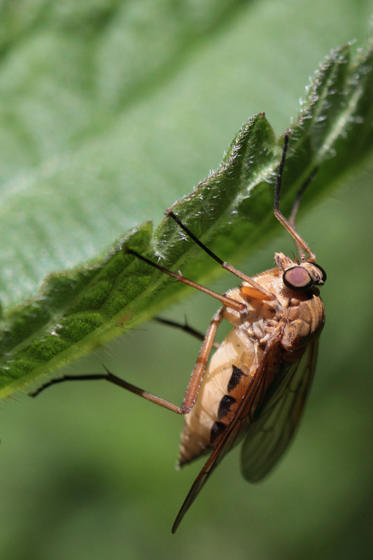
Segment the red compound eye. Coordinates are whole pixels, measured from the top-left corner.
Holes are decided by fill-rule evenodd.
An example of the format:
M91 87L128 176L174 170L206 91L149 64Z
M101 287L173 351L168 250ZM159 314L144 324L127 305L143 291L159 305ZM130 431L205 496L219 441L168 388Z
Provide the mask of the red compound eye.
M311 277L307 270L301 266L294 266L284 272L283 276L283 280L286 286L292 289L300 290L305 289L311 286L313 282Z

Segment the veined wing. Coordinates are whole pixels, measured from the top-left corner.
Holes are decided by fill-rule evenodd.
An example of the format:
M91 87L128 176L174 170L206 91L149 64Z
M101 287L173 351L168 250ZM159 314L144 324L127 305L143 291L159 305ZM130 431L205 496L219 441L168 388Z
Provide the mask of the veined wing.
M272 374L272 366L278 354L280 335L271 341L266 350L260 364L257 368L235 415L223 433L220 440L194 481L192 486L182 506L179 511L172 528L172 532L175 532L186 512L192 504L209 477L225 455L232 447L247 420L250 411L260 408L261 403L265 396L268 385L268 381Z
M249 425L241 451L241 467L243 476L250 482L257 482L266 476L273 468L289 445L295 433L302 414L309 389L311 385L316 365L318 342L318 336L315 336L307 346L300 360L286 368L280 378L272 394L254 421Z

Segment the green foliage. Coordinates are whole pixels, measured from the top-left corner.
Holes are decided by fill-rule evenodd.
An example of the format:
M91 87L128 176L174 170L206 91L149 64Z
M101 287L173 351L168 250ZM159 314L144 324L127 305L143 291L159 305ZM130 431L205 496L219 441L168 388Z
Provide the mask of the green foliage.
M115 244L108 254L72 271L51 275L45 282L39 296L9 311L3 316L0 343L3 357L0 373L1 395L5 396L57 367L67 363L148 318L180 297L185 288L122 251L122 246L128 246L174 270L182 269L185 275L200 281L211 277L216 269L214 261L196 261L196 250L191 241L185 238L171 220L165 218L153 233L150 222L137 227ZM293 127L286 167L282 207L288 208L297 190L313 168L320 167L320 171L310 190L308 201L333 186L336 181L366 156L373 147L372 109L373 83L373 52L370 48L351 63L347 46L332 52L312 79L301 113ZM173 205L173 209L198 236L226 260L235 261L254 250L260 240L269 235L276 226L271 213L273 183L281 152L282 139L277 140L264 114L258 114L246 123L233 141L220 166L189 195Z

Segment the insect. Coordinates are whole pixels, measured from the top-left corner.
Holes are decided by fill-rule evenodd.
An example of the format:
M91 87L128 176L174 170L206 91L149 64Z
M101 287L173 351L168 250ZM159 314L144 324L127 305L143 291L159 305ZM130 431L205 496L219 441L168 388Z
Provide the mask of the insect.
M317 286L324 284L327 274L315 261L315 256L295 228L295 218L304 190L313 178L314 171L300 188L288 220L279 210L281 184L289 137L288 131L284 137L284 145L275 187L274 214L295 241L300 257L293 260L279 252L275 254L276 267L251 277L224 262L200 241L171 210L166 212L184 231L187 235L224 268L242 280L241 285L220 295L184 277L180 272L176 274L151 261L128 247L124 250L181 282L204 292L220 301L222 305L214 315L204 336L189 327L166 320L160 320L179 327L204 340L202 345L181 406L176 405L128 383L107 370L101 374L66 376L50 381L34 392L34 396L50 385L70 380L104 379L143 397L148 400L184 416L184 426L181 438L179 465L183 466L205 454L210 454L194 482L178 513L172 528L174 533L183 517L218 464L233 446L243 439L241 462L243 476L250 482L257 482L269 473L283 454L293 437L300 420L315 369L318 339L324 323L324 309ZM224 318L234 326L220 346L214 341L218 326ZM212 349L218 346L211 358Z

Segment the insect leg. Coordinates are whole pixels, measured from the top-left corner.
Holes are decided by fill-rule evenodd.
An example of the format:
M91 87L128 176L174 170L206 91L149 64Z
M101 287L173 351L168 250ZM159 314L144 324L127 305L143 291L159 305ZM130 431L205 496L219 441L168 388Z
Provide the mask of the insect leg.
M214 341L218 327L224 316L224 307L221 307L214 315L207 330L203 343L195 364L185 395L182 406L183 413L188 413L192 408L196 400L203 376L205 372L208 360L213 347Z
M198 331L189 325L185 317L184 323L182 323L175 321L159 317L155 317L153 320L165 325L179 329L191 335L199 340L204 340L205 336L204 334ZM214 342L213 347L218 348L220 343Z
M178 281L183 283L207 294L213 297L218 300L225 305L236 310L241 311L246 308L245 304L239 302L232 298L217 293L195 282L190 280L185 277L179 271L177 274L172 272L160 265L152 261L141 255L135 251L129 248L125 247L124 250L125 253L131 254L153 267L170 276Z
M63 382L69 381L92 380L97 380L106 379L107 375L105 374L88 374L84 375L65 375L59 378L53 379L43 384L35 390L29 393L29 396L34 397L38 396L44 390L53 385L59 384Z
M286 131L284 137L284 143L282 155L278 173L277 175L276 182L274 202L274 215L293 238L299 248L301 248L300 253L301 258L304 259L304 251L310 255L308 261L315 262L316 258L306 242L303 239L297 232L294 225L294 221L301 197L305 189L313 177L313 172L311 175L302 186L296 198L292 212L293 219L287 220L284 215L280 212L279 208L281 187L283 171L288 147L290 132Z
M76 381L105 380L142 397L158 405L168 409L178 414L183 414L185 413L182 408L168 401L138 387L125 381L112 373L104 366L106 373L102 374L72 375L66 375L49 381L30 394L31 397L35 397L47 388L53 385L68 381Z
M224 261L214 253L196 237L186 225L181 221L179 217L170 210L166 210L166 215L172 218L187 234L194 242L212 258L223 268L251 285L261 294L263 299L274 299L274 295L250 277L240 271L228 263Z
M291 227L295 228L295 218L298 211L301 199L306 189L311 182L315 176L318 170L318 167L315 167L311 172L305 181L304 181L297 194L289 217L289 223L293 226Z
M288 220L291 226L296 230L295 221L296 215L298 211L301 199L307 187L313 179L319 168L315 167L307 178L303 183L300 188L297 194ZM301 246L296 241L297 250L302 261L304 258L304 253Z
M181 407L125 381L112 373L105 367L106 373L102 374L74 375L66 375L49 381L30 394L34 398L47 388L53 385L69 381L76 381L105 380L138 395L147 400L178 414L183 415L189 412L193 406L197 397L199 389L206 367L207 362L213 346L217 328L223 317L223 313L224 307L222 307L213 317L206 334L188 385L183 402Z

